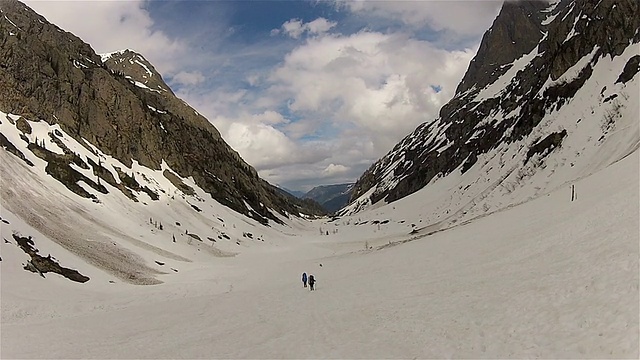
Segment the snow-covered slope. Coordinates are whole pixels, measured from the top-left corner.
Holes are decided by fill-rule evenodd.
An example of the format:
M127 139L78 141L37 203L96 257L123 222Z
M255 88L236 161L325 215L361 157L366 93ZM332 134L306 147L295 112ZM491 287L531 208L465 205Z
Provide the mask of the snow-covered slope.
M465 76L465 86L442 110L439 118L423 124L368 170L357 183L353 201L341 214L355 214L367 208L382 206L412 194L435 206L436 212L425 215L427 224L461 221L495 211L567 186L574 181L614 163L638 148L640 142L638 101L640 50L640 13L637 2L621 1L577 2L568 0L555 2L539 11L540 25L543 31L540 41L531 49L507 63L478 64L477 57L469 70L486 73ZM478 56L498 46L492 43L504 10L485 36ZM530 11L523 2L523 11Z
M45 278L19 269L28 258L11 240L1 244L2 325L1 346L2 358L588 358L638 358L638 304L639 150L574 184L579 197L571 202L570 188L562 187L536 199L429 236L409 235L404 221L431 210L417 195L398 200L396 208L382 207L375 213L365 212L356 226L357 217L316 224L330 235L298 229L296 241L283 240L275 245L251 248L235 257L188 262L167 259L167 263L181 271L161 276L165 283L158 286L131 286L94 271L3 210L3 238L9 229L32 235L44 252L55 254L62 263L80 268L95 279L81 285L52 274ZM301 272L313 273L318 280L316 292L301 287ZM195 252L181 238L173 251L193 259ZM533 185L544 185L545 178L535 177ZM392 221L373 225L374 218ZM557 171L573 171L569 165ZM117 218L126 222L127 215Z
M14 155L5 150L0 151L2 218L21 219L35 228L25 233L9 224L2 223L2 236L9 241L15 229L25 237L34 236L37 248L43 253L49 248L65 248L51 253L55 258L69 252L84 261L73 264L82 273L98 273L94 267L105 272L99 276L140 284L160 283L159 275L176 273L193 260L212 261L220 257L233 256L247 247L277 244L283 231L287 232L297 223L304 223L303 218L287 219L288 225L273 224L267 227L220 204L199 188L191 178L179 178L164 162L161 170L153 170L134 162L130 168L86 142L81 145L56 125L50 125L43 121L32 122L15 115L0 113L0 133L9 144L15 146ZM50 175L52 165L35 155L46 150L58 155L75 154L76 160L60 173L74 173L78 183L66 182L70 186L76 186L83 189L71 191ZM99 176L87 167L87 163L97 164L111 176ZM19 122L28 124L29 131L21 132ZM138 186L124 187L121 183L135 181ZM89 195L83 197L76 195L83 190ZM115 178L113 182L100 181L106 178ZM170 176L180 181L169 181Z

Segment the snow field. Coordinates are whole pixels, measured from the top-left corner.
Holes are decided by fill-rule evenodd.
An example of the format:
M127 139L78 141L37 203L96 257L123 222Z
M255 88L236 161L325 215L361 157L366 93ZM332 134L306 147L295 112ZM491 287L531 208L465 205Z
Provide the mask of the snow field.
M261 251L256 246L236 257L225 259L224 267L198 262L200 277L192 278L193 273L175 275L186 281L143 287L122 285L120 290L78 287L65 293L47 291L59 285L23 271L9 276L24 279L28 277L44 290L27 305L18 301L23 296L17 287L3 287L2 357L38 358L419 358L465 357L480 358L583 358L638 357L638 256L639 230L638 151L600 172L575 183L582 195L573 203L564 188L526 203L404 244L371 251L330 247L331 243L349 242L349 226L330 236L306 234L296 243L285 243L276 251ZM5 316L7 302L27 313L34 307L64 301L68 304L83 303L86 307L77 314L72 306L56 308L57 317ZM299 277L303 270L319 278L315 293L302 288ZM3 255L9 244L2 244Z

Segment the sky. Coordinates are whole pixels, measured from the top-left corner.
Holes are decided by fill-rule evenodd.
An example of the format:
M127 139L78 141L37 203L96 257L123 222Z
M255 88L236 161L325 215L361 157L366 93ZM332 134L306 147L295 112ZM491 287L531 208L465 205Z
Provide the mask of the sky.
M212 122L231 146L269 182L291 190L308 191L314 186L353 182L371 165L420 124L436 118L439 110L452 96L482 38L500 9L501 1L137 1L50 1L26 0L27 4L51 22L76 35L92 46L98 54L129 48L141 53L153 64L176 94Z

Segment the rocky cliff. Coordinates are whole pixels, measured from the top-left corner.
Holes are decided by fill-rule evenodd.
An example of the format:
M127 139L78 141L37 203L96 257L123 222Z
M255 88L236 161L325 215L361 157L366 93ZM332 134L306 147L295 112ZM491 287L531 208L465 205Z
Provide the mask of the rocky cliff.
M620 116L622 109L633 107L637 98L637 84L626 87L625 83L638 76L640 12L638 2L633 0L574 1L562 0L552 2L530 1L506 2L491 28L485 33L477 54L471 63L453 99L442 108L438 118L426 121L365 172L357 182L351 200L351 206L344 213L356 211L380 201L393 202L421 189L431 182L452 174L463 174L473 167L505 167L498 178L505 180L513 173L523 172L530 158L536 154L546 155L574 136L565 121L571 121L581 129L594 125L600 132L589 135L604 142ZM515 165L505 168L506 158L490 166L485 161L477 165L479 158L502 158L506 149L515 147L517 152L512 158L521 160ZM598 66L602 75L593 75Z
M89 148L93 146L130 167L134 161L150 169L159 170L163 163L183 178L192 177L197 185L219 202L239 212L266 224L269 220L280 221L276 213L285 216L313 211L291 197L284 196L272 186L260 178L255 170L227 145L213 125L183 101L176 97L153 66L141 55L131 51L116 52L102 58L79 38L55 26L23 4L14 0L0 1L0 111L17 114L31 121L43 120L52 125L59 124L61 129ZM97 173L104 173L96 164L85 164ZM128 185L122 182L122 189Z

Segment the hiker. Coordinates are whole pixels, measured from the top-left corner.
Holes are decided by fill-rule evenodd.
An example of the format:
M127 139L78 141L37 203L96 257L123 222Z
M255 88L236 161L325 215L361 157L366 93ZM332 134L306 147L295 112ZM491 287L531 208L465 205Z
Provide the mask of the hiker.
M302 276L302 280L304 288L308 287L307 286L307 276L306 272L303 272Z
M308 280L310 288L310 291L313 291L314 289L314 285L316 281L314 277L314 275L310 274Z

